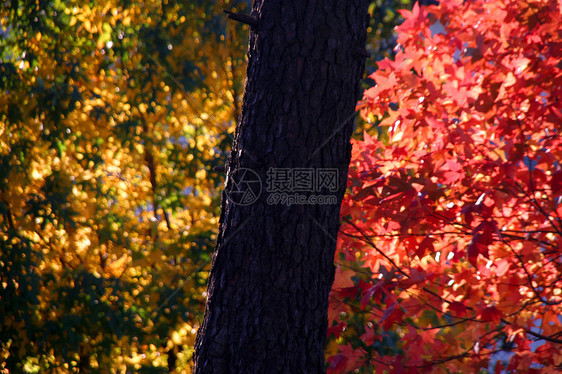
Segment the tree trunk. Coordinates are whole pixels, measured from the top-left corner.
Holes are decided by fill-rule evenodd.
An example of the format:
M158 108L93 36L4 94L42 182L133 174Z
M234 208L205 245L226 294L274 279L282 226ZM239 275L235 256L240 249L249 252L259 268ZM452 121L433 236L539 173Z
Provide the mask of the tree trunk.
M195 346L195 373L325 373L324 347L327 330L328 298L334 275L333 261L339 224L339 210L346 187L355 106L364 69L368 0L256 0L251 14L258 23L252 27L249 44L249 62L241 116L227 168L227 178L223 197L219 233L209 280L206 312Z

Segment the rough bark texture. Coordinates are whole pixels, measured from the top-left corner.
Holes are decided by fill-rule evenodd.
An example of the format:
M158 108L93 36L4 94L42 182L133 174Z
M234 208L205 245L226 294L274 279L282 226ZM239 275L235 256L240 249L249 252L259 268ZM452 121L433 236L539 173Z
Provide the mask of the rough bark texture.
M249 62L241 116L227 170L227 180L223 197L219 234L209 281L206 314L197 338L195 357L196 373L325 373L324 348L327 325L328 298L334 274L333 260L339 223L340 204L344 194L351 148L350 139L353 129L353 115L366 57L356 53L365 46L368 0L259 0L254 3L252 14L259 23L250 32ZM296 204L290 206L268 202L269 193L265 191L268 168L337 168L338 174L337 191L300 192L301 195L330 194L336 196L336 204ZM252 169L263 183L261 196L253 204L240 205L225 197L237 188L243 168Z

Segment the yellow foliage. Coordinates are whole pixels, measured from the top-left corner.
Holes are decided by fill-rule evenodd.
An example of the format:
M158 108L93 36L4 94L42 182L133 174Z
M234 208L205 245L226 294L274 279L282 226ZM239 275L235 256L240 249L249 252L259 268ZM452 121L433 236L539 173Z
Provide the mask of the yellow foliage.
M1 30L9 35L0 41L0 176L0 291L20 309L0 308L4 315L19 315L18 319L6 319L0 333L0 361L9 362L11 372L38 371L74 372L78 366L109 368L115 373L147 366L167 367L169 354L176 356L176 372L190 372L192 350L198 321L202 318L207 270L218 221L219 186L224 178L212 170L212 164L224 164L237 115L234 109L242 94L245 38L243 26L229 24L222 16L223 1L192 3L151 1L126 5L119 1L63 2L56 0L45 10L36 3L15 13L6 7L0 9ZM36 11L44 13L40 25L23 22ZM33 337L52 334L44 345ZM29 317L29 325L21 322L24 315Z

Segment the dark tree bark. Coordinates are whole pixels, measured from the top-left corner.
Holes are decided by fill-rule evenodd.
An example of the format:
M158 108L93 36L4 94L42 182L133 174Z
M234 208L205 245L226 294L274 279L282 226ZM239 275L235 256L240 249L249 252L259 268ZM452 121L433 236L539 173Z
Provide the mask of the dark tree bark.
M339 224L339 210L345 190L351 149L350 140L353 129L353 116L364 69L368 0L256 0L251 14L253 18L229 17L252 25L249 44L249 62L241 116L231 155L226 168L227 179L223 196L219 234L210 275L205 318L199 331L195 348L195 373L325 373L324 348L327 326L328 298L334 275L333 261ZM317 188L308 186L298 193L304 197L332 195L334 201L312 204L280 204L274 192L294 193L287 187L269 185L276 191L267 191L268 169L291 168L297 178L297 168L330 175L329 167L337 170L335 192L328 183ZM254 192L258 176L262 183L262 191L256 201L244 200L238 192ZM321 183L316 173L311 177Z

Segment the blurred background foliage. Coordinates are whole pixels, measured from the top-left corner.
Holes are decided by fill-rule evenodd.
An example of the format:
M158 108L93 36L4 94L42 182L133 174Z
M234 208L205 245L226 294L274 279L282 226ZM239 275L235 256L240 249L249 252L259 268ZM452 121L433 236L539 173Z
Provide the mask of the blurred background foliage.
M221 185L225 176L216 171L226 162L240 108L245 76L247 27L224 18L222 9L249 13L251 0L194 1L120 1L0 0L0 316L0 372L52 373L81 372L191 373L191 357L195 334L204 312L206 281L218 223ZM397 9L411 6L407 0L377 0L371 4L368 73L375 68L375 62L392 53L394 43L393 28L398 22Z

